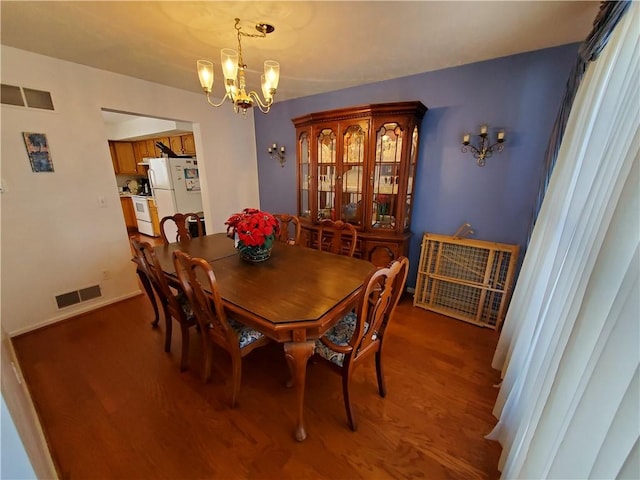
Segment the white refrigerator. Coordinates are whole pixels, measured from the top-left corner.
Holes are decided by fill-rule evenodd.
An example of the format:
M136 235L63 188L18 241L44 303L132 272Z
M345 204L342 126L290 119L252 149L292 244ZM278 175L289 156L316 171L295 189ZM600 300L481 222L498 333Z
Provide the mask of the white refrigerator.
M196 158L180 157L176 158L149 158L149 166L148 175L154 199L157 207L159 219L179 213L196 213L203 212L197 160ZM170 240L175 238L175 233L167 229L167 236ZM171 227L176 229L170 222Z

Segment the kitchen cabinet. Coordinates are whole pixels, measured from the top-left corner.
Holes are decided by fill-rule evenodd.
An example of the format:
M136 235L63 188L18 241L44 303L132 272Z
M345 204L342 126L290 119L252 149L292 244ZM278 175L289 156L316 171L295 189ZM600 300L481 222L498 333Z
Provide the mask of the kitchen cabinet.
M149 151L147 139L133 142L135 156L138 163L143 161L144 158L150 158L155 156L155 149Z
M160 222L159 220L157 206L153 198L148 198L147 200L153 228L154 236L160 236Z
M150 155L147 145L147 141L144 140L132 142L134 151L134 155L136 160L136 164L137 173L140 175L147 176L148 166L143 165L139 164L146 158L153 157L155 152L152 152Z
M134 149L136 153L136 157L138 162L142 162L144 158L157 158L162 157L162 153L160 149L154 144L159 141L168 146L170 142L168 137L157 137L157 138L135 141L134 144Z
M162 151L156 146L155 145L156 142L160 142L169 147L170 145L170 138L168 137L158 137L151 140L153 142L154 146L154 153L155 151L154 157L157 158L162 157L163 155Z
M183 152L184 154L195 155L196 153L195 143L194 136L193 134L186 134L181 136L183 148Z
M303 244L312 247L317 244L318 223L325 219L341 220L353 224L358 231L356 255L382 267L401 255L408 255L412 207L414 196L414 179L417 163L420 127L427 108L419 101L368 105L309 114L293 119L297 139L298 215L301 222Z
M112 161L113 168L115 173L117 174L121 173L118 170L118 166L115 148L113 142L109 141L108 144L109 144L110 154Z
M194 138L193 134L187 134L183 135L175 136L170 137L170 146L171 150L177 154L195 155L195 145Z
M117 174L131 174L135 175L138 174L137 165L132 142L110 141L110 150L112 157L112 161L114 164L114 169Z
M121 205L125 222L126 227L128 231L137 231L137 223L135 211L131 197L120 197Z

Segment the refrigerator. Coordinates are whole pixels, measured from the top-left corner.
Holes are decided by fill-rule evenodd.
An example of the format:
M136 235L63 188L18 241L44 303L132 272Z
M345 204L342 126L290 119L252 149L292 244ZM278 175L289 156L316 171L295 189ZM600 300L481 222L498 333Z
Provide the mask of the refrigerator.
M196 213L203 212L197 159L193 157L179 157L175 158L149 158L149 165L148 176L153 196L157 207L159 219L179 213ZM165 223L167 238L174 239L177 231L174 225L170 222ZM176 232L172 232L170 228L176 230Z

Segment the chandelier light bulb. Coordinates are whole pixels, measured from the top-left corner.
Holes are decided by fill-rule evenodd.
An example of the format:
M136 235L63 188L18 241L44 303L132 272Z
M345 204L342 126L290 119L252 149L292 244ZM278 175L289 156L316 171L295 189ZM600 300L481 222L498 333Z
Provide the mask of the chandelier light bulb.
M204 60L197 60L197 69L200 82L203 89L207 94L211 92L214 80L214 76L213 65L211 62Z
M238 69L238 52L235 50L226 48L221 50L221 64L224 76L227 80L236 78Z
M269 86L273 90L277 89L279 81L279 63L275 61L271 60L264 61L265 76Z

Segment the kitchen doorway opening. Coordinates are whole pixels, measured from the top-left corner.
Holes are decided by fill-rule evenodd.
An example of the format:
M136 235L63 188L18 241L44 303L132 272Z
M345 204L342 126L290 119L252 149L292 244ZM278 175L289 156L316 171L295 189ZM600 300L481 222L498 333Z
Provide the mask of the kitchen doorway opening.
M164 119L133 113L102 109L102 114L106 130L122 212L128 235L139 234L153 243L160 238L160 221L163 217L177 213L196 212L204 218L192 122Z

